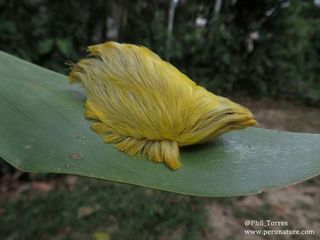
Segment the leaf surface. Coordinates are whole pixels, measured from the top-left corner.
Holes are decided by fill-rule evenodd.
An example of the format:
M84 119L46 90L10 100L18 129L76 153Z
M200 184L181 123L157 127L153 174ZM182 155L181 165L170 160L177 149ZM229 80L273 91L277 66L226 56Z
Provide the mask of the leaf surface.
M170 170L163 164L157 164L148 160L131 157L115 149L112 145L103 143L103 139L90 130L90 122L84 118L84 93L79 85L69 85L66 76L53 72L4 53L0 53L0 156L10 164L23 171L73 174L174 192L199 196L232 196L252 194L268 189L283 187L316 176L320 173L320 134L295 133L255 128L250 128L225 134L217 139L202 145L193 146L181 149L181 159L184 167L177 171Z

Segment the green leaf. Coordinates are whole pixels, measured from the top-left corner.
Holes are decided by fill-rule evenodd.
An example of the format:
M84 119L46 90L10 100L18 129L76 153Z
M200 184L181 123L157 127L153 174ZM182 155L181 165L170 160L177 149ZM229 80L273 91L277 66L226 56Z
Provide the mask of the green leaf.
M72 48L72 44L70 40L71 39L65 38L57 38L56 41L57 46L60 52L66 56L68 56L70 52L71 46Z
M206 144L181 149L181 160L184 165L180 170L176 171L169 170L164 164L159 164L143 159L136 159L118 151L112 145L103 143L102 139L89 129L90 122L85 119L83 115L84 94L80 87L76 85L69 85L66 76L47 70L4 53L0 54L0 156L10 164L24 171L74 174L118 182L127 183L174 192L202 196L226 196L243 195L257 193L265 189L278 188L302 181L320 174L320 134L313 134L293 133L254 128L228 133Z
M52 51L54 45L52 44L54 43L52 39L46 39L41 41L40 41L38 45L38 50L41 55L43 55L49 53L51 51Z

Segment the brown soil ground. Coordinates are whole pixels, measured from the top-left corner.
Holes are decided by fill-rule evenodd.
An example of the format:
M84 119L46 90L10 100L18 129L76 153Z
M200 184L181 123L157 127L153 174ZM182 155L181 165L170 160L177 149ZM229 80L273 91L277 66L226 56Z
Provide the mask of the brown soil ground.
M278 102L263 100L257 101L247 98L242 98L235 101L239 102L250 109L256 117L259 123L260 127L265 128L298 132L316 133L320 133L320 108L316 108L300 105L296 105L291 103L285 102Z

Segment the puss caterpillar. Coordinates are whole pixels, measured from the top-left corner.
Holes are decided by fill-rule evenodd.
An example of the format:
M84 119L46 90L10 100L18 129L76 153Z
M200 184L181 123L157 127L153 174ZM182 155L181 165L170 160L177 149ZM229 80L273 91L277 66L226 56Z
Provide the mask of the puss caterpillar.
M163 60L157 55L147 48L130 44L121 44L114 41L88 47L89 57L74 64L69 75L70 83L80 80L85 88L87 96L85 116L95 121L91 126L94 131L102 136L105 142L114 144L116 148L130 155L147 155L149 159L159 163L163 162L172 169L179 169L182 165L179 159L179 147L205 142L231 130L244 128L256 124L256 120L248 109L223 97L215 95L195 83L171 64Z

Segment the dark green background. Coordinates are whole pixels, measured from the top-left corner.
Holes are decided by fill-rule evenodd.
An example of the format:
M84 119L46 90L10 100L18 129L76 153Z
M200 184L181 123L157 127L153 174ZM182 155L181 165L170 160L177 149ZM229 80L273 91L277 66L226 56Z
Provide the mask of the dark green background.
M41 0L0 0L0 43L1 49L35 63L63 73L67 73L66 60L76 60L85 55L85 49L88 45L110 40L107 36L108 30L107 19L118 22L118 35L115 40L145 45L164 57L170 57L170 61L195 80L218 94L231 95L239 94L262 98L284 99L319 106L320 102L319 59L320 39L320 8L315 5L313 0L276 0L263 0L259 1L249 0L224 0L219 15L213 13L215 1L208 0L192 1L181 0L176 8L171 47L166 47L169 0L140 0L134 1L118 0L98 0L94 1L78 0L65 1ZM258 32L259 38L253 41L253 49L249 52L248 45L250 33ZM208 21L205 27L195 26L196 17L203 17Z

